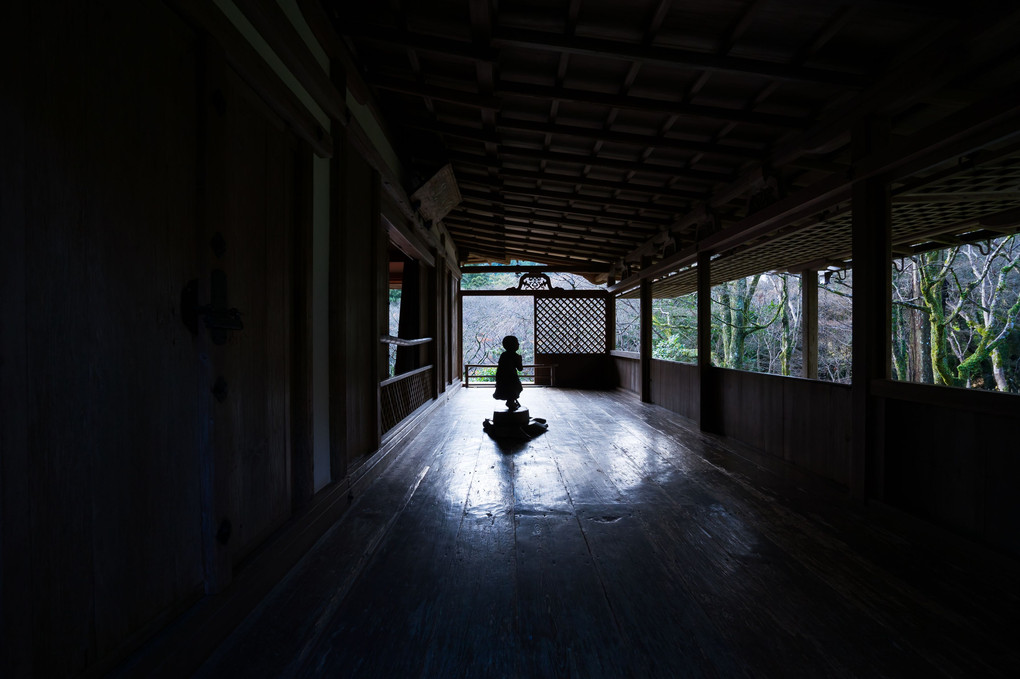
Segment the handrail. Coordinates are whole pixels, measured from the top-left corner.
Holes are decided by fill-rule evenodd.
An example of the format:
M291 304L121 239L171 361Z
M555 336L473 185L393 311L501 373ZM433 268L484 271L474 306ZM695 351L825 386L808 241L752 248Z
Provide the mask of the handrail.
M499 367L495 364L464 364L464 380L463 385L465 388L470 386L470 370L473 368L494 368ZM531 368L536 369L541 368L545 368L549 369L549 378L551 383L554 380L555 370L558 364L526 364L521 367L525 369ZM537 377L537 374L530 375L533 379ZM534 384L534 382L523 383L526 384Z
M428 365L423 367L397 375L382 381L379 384L380 388L400 381L425 371L433 369L433 365Z
M383 334L380 338L380 342L393 345L406 347L411 346L415 346L427 343L434 340L430 337L414 339L406 339Z

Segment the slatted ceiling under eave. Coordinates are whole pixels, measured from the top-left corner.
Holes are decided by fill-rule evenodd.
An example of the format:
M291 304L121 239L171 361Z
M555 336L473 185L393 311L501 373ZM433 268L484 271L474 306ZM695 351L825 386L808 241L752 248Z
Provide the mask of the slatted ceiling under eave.
M614 241L645 238L644 246L663 224L642 222L641 218L677 223L704 206L705 196L713 196L711 210L727 223L744 217L753 185L745 180L775 154L782 183L792 192L847 170L846 128L830 122L843 120L862 100L870 110L890 115L897 135L936 121L974 100L973 83L995 88L1015 77L1007 70L975 69L939 82L940 73L907 79L870 101L868 88L881 82L887 71L941 40L967 40L982 33L942 3L887 3L695 0L681 2L597 0L478 0L473 4L443 0L403 0L397 3L351 3L344 0L323 0L375 88L389 125L410 150L415 172L425 177L450 159L462 190L495 195L492 207L523 221L559 219L564 242L572 242L571 226L583 220L576 215L550 215L541 203L554 203L598 220L613 212L632 222L587 234L586 252L617 262L628 254ZM790 258L799 261L818 252L815 241L791 242L779 235ZM534 259L533 241L515 238L504 243L509 255ZM1008 53L1008 39L1001 48L980 46L990 67ZM747 261L767 261L763 243L747 247ZM997 4L977 1L968 7L968 16L991 8L1009 17ZM912 223L948 218L934 209ZM692 224L679 240L688 244L700 227ZM489 227L475 224L458 233L466 236ZM453 216L472 221L472 211L454 210ZM913 88L921 94L913 99L900 94ZM951 34L957 22L966 33ZM471 256L465 240L459 250Z

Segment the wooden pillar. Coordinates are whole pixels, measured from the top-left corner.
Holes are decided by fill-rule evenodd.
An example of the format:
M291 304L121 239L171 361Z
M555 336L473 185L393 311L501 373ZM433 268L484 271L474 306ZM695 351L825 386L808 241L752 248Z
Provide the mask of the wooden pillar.
M652 344L652 296L651 281L646 279L641 281L640 292L640 340L639 345L641 372L640 395L643 402L651 402L651 366Z
M802 314L802 377L809 379L818 379L818 276L816 271L809 270L801 272Z
M458 277L455 281L457 290L456 293L456 322L457 336L456 374L462 381L465 375L465 370L463 358L463 296L460 290L460 280Z
M853 276L852 380L853 434L850 479L851 492L855 497L882 496L883 438L884 434L882 426L883 406L881 399L872 396L872 386L878 380L887 379L890 373L891 356L890 335L891 296L890 247L891 213L889 185L883 178L879 177L855 183L852 194ZM871 121L865 121L854 130L852 145L854 163L859 162L878 149L884 148L888 132L887 126Z
M699 252L697 262L697 350L699 389L698 422L702 431L717 432L719 428L719 414L715 411L716 405L714 377L711 362L711 276L710 252Z
M612 294L608 294L606 298L606 341L607 353L615 349L616 339L616 296Z
M437 396L445 391L446 355L445 347L447 340L445 330L446 302L446 286L447 272L445 260L440 249L434 249L435 265L431 270L429 291L431 308L429 336L434 339L429 346L429 361L433 366L433 376L434 394Z

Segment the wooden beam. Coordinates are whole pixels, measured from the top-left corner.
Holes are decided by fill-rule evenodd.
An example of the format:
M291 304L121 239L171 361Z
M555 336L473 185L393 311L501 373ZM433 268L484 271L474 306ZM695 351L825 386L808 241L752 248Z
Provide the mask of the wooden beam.
M568 163L619 171L659 175L675 178L684 178L707 183L715 183L733 180L731 173L691 169L682 164L669 164L644 161L628 161L601 157L594 153L571 153L519 148L504 143L498 146L499 157Z
M498 111L503 107L502 100L507 97L519 97L539 99L543 101L560 101L646 112L652 111L690 117L787 129L803 130L810 126L809 118L764 113L719 107L628 96L613 95L561 87L517 83L505 81L497 83L493 96L483 95L391 77L379 76L372 82L377 88L423 98L427 98L476 109Z
M582 55L631 63L637 62L675 69L753 75L781 81L832 85L845 88L858 89L866 87L870 80L864 75L822 69L643 44L639 45L618 41L580 37L569 33L559 34L523 29L501 28L493 33L488 43L471 45L451 39L414 34L396 36L389 27L359 22L350 22L344 25L348 34L391 44L399 44L453 59L497 63L499 48L516 47L572 55Z
M504 198L479 191L462 191L462 196L466 203L484 204L503 209L537 212L557 213L566 216L585 217L624 223L628 229L640 230L648 232L656 232L673 223L671 219L629 214L618 214L595 208L585 208L571 205L559 206ZM561 200L569 200L568 196Z
M370 106L378 114L378 110L368 86L362 78L352 56L336 31L320 0L296 0L302 15L324 51L337 66L330 69L341 68L347 73L345 89L350 92L359 103ZM331 78L336 82L335 73L331 73Z
M197 0L167 0L169 4L196 25L208 32L223 49L226 60L273 111L291 126L298 137L308 142L319 157L329 158L333 152L333 142L329 133L307 109L294 93L269 66L224 14L214 4Z
M603 267L576 266L566 267L531 266L466 265L461 268L461 274L494 273L569 273L578 274L603 273L607 270Z
M681 210L672 206L664 207L652 202L644 202L635 200L614 198L610 196L599 196L573 191L553 191L544 189L521 187L500 184L499 191L503 194L511 194L525 196L540 199L563 200L575 203L613 207L619 207L668 215L673 215ZM491 186L468 176L458 176L458 183L462 186L474 186L488 192Z
M233 0L236 4L285 65L328 116L339 121L346 120L347 112L344 94L335 87L329 76L319 64L287 16L275 1L263 0Z
M498 84L496 93L500 98L511 97L537 98L546 101L561 101L645 112L659 112L681 116L785 129L802 130L810 128L811 122L807 116L800 117L680 102L673 102L629 95L625 96L531 83L522 83L503 81Z
M610 40L572 36L522 29L504 28L494 33L492 43L496 47L520 47L563 54L580 55L687 70L753 75L782 81L824 84L856 89L865 87L870 81L863 75L735 57L644 44L640 45Z
M461 165L470 164L496 171L502 179L519 179L566 184L573 186L587 187L614 192L634 193L655 196L661 196L685 201L704 199L707 195L707 190L695 191L672 188L668 186L658 186L620 181L599 180L584 176L576 176L547 172L537 172L504 167L481 156L452 153L450 158Z
M598 241L627 245L631 247L645 237L646 229L631 229L624 225L605 225L600 222L589 222L504 211L497 209L486 209L482 207L462 206L457 212L452 214L453 218L466 219L470 221L488 222L497 220L505 224L532 225L537 229L551 229L584 235Z
M506 143L506 133L518 133L561 136L579 139L592 143L599 141L644 149L659 148L747 160L752 159L762 159L764 152L750 148L722 143L704 142L667 137L657 133L645 134L571 125L560 122L546 123L512 119L501 117L495 127L496 134L472 127L419 120L406 123L409 127L437 133L443 135L484 142Z

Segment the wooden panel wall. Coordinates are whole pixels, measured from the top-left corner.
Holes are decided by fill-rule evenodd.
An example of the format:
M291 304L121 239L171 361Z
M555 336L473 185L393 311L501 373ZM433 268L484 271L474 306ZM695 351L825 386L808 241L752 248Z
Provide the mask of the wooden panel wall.
M614 354L612 357L612 363L615 369L616 386L636 394L640 394L640 382L641 376L640 367L640 359L620 356Z
M719 400L714 406L718 411L722 434L747 444L767 454L780 458L842 484L848 484L851 435L850 389L845 385L731 370L715 369L711 372L717 382L716 389Z
M380 342L380 304L387 302L383 290L388 288L385 270L380 264L380 257L386 258L386 248L379 243L383 235L379 218L379 176L349 143L344 145L334 162L334 176L338 177L337 211L331 237L330 335L331 339L331 431L334 478L343 478L349 462L377 450L380 439L379 403L380 353L386 349Z
M290 344L290 236L298 220L296 173L298 147L283 125L234 72L228 69L224 97L226 171L223 224L207 224L207 244L220 232L225 248L221 255L212 254L211 266L227 273L229 305L240 310L245 329L231 334L226 343L211 350L216 379L226 380L226 396L212 402L213 446L218 460L226 465L216 473L228 473L223 517L231 522L231 558L235 565L290 515L291 499L288 380Z
M652 402L694 420L698 419L700 412L700 383L698 366L669 361L652 359L651 364L651 398Z
M1020 428L1020 407L1014 415L986 412L977 408L964 409L898 399L885 399L885 501L920 517L945 525L1014 555L1020 555L1020 507L1016 501L1017 480L1020 476L1017 433ZM1020 400L1016 397L1002 396L1003 399Z
M547 365L556 365L553 386L563 387L597 389L612 388L611 359L608 354L560 354L536 353L535 358L536 364Z
M3 660L2 676L67 676L79 673L198 597L202 583L197 433L198 354L179 312L181 289L195 276L196 220L197 37L159 2L109 3L64 3L57 12L47 3L24 3L15 31L27 38L13 62L18 77L5 81L2 213L4 247L2 397L0 412L2 451Z

